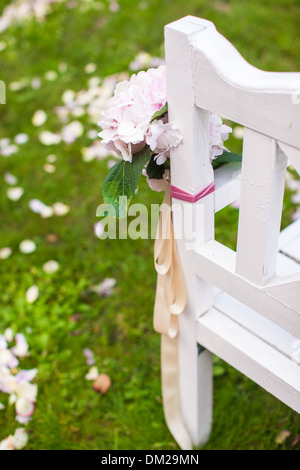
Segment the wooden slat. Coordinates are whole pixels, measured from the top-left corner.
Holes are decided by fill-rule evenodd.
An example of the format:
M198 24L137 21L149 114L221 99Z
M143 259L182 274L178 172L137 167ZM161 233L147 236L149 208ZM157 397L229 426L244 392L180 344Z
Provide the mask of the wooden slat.
M223 292L219 292L215 297L214 306L219 311L254 335L268 344L291 360L292 360L295 353L295 345L299 340L282 328L262 315L243 304L234 298Z
M263 285L275 276L276 263L285 183L287 160L286 156L279 150L274 140L251 130L245 128L244 135L241 191L237 249L236 272L256 284Z
M279 241L279 250L284 250L285 247L292 242L298 238L300 238L300 219L291 224L283 230L281 231Z
M293 164L299 175L300 173L300 150L289 145L279 142L278 143L278 144L281 149L287 157L289 160L289 162Z
M199 319L197 323L197 339L199 343L254 381L266 390L296 411L300 413L300 368L296 362L292 361L283 355L263 341L227 317L216 309L212 309Z
M169 30L191 31L190 42L190 54L193 59L193 66L192 71L194 82L194 90L195 104L199 107L216 113L238 123L300 149L300 115L298 107L293 102L293 97L300 87L300 73L291 73L266 72L251 66L239 53L232 44L216 31L215 26L209 21L189 16L168 25Z
M215 182L215 213L232 203L239 199L240 194L241 178L241 164L237 162L233 162L222 166L215 170L214 174Z
M214 238L214 193L210 195L193 205L182 201L172 200L173 208L175 204L179 210L172 213L175 236L177 240L177 249L181 263L186 287L187 303L184 311L179 317L179 334L178 338L180 374L179 381L181 404L181 410L184 422L194 444L202 443L207 439L210 432L212 419L212 354L207 351L199 356L196 338L195 323L198 314L202 313L212 306L213 298L213 287L203 280L197 279L193 272L190 247L191 242L185 235L187 224L192 221L197 233L196 246ZM174 122L180 129L184 137L181 144L171 150L171 172L172 184L192 194L196 194L212 182L214 177L209 155L210 148L209 135L209 112L195 107L191 71L191 64L190 43L191 37L199 31L199 27L197 23L183 27L179 21L178 27L165 28L165 46L168 98L168 113L170 122ZM186 221L180 215L185 213L190 215Z
M263 287L250 282L246 279L239 276L235 273L235 267L236 253L225 246L215 241L210 241L202 247L198 248L193 257L195 273L201 278L214 285L223 291L235 297L241 302L273 321L281 327L285 329L293 335L300 338L300 316L299 309L294 309L294 304L283 303L281 298L276 298L276 293L278 289L270 290L270 285ZM276 282L280 285L281 279L276 277ZM295 293L290 301L294 302ZM300 273L298 277L300 281Z

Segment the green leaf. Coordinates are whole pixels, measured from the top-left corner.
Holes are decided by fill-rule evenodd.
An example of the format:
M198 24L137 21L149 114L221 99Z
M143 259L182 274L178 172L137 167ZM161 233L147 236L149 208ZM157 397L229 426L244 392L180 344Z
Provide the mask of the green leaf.
M168 105L166 102L165 105L153 115L151 121L161 118L168 110Z
M222 165L226 163L233 162L241 162L242 160L242 155L227 151L223 151L223 154L217 157L212 161L212 165L214 169L216 169Z
M157 164L154 158L154 155L152 155L147 165L146 170L147 174L150 179L163 179L163 176L165 169L164 163L163 165L157 165Z
M115 208L117 217L123 217L126 215L128 202L135 193L138 181L144 166L150 158L149 148L145 147L142 151L133 156L132 162L122 160L117 163L111 168L109 173L104 182L102 191L105 202L112 205Z

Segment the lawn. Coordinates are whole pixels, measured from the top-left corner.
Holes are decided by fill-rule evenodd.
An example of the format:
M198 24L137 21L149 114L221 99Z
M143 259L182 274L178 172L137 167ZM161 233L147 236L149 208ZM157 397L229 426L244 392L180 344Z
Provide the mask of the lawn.
M215 23L218 30L232 42L250 63L265 70L300 71L300 6L298 0L259 1L157 0L123 0L117 1L61 0L53 3L44 19L21 19L4 30L0 37L1 80L6 83L6 104L0 106L2 154L0 161L1 184L0 191L1 229L0 248L9 247L13 253L6 259L0 259L1 292L0 301L0 335L8 328L25 335L29 345L29 354L20 364L26 369L37 368L38 393L35 412L26 427L29 433L28 449L38 450L145 449L178 449L164 421L161 399L160 378L160 337L153 330L152 320L156 279L153 263L153 240L100 240L95 236L96 209L102 202L101 188L111 158L91 158L87 150L97 141L97 110L101 108L101 96L110 92L115 81L131 73L130 64L140 52L145 51L153 57L163 58L163 25L188 14L207 18ZM288 449L300 450L300 416L226 364L215 358L214 399L214 421L211 437L204 450ZM238 211L231 207L218 215L216 238L230 246L235 245ZM83 352L87 348L93 351L97 369L111 378L111 387L105 395L97 394L85 377L90 368ZM0 442L17 428L14 407L8 405L0 413ZM161 194L150 191L145 181L141 182L134 202L161 203ZM50 209L58 202L65 212L44 218L32 210L32 200L40 200ZM70 121L78 121L76 135L73 140L66 131L65 141L48 144ZM291 199L292 191L287 189L283 225L290 223L297 206ZM106 279L115 279L115 284L111 292L99 293L99 285ZM33 240L36 250L24 255L19 247L23 240ZM31 286L38 286L39 297L31 304L25 294ZM54 259L60 268L52 274L45 272L44 264ZM241 140L231 137L231 151L241 151ZM43 120L31 122L37 109L45 112ZM29 136L27 142L15 144L14 139L21 134ZM14 187L20 187L24 192L18 200L15 192L7 192ZM290 432L281 444L277 438L283 429ZM1 0L0 16L6 6L18 2ZM7 395L0 394L0 402L7 403ZM11 149L7 151L6 138L11 139ZM93 108L91 95L99 97ZM70 97L78 103L72 109ZM102 94L96 95L100 85Z

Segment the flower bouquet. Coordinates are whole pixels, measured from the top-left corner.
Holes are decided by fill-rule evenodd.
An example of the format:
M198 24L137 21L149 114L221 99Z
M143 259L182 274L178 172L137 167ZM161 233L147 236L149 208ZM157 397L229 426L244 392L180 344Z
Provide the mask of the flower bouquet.
M181 142L183 138L177 126L168 122L168 113L166 75L166 67L162 65L155 69L151 68L133 75L129 81L122 81L115 88L114 96L109 100L107 109L102 113L99 125L102 131L98 134L106 148L119 156L121 160L112 167L103 185L103 196L106 203L113 206L118 217L123 216L126 209L119 204L121 200L129 201L136 191L139 178L144 174L151 189L157 191L165 191L170 181L170 150ZM218 115L210 113L210 156L214 168L229 161L241 161L241 156L230 152L225 148L224 144L232 130Z

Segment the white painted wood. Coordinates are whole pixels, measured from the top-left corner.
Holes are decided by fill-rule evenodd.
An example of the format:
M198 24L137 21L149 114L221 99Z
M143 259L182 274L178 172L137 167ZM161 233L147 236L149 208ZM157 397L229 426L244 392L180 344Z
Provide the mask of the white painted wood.
M293 164L299 175L300 173L300 150L296 148L278 141L279 148L280 147L283 152L287 157L289 160L289 162Z
M197 325L197 338L200 343L254 381L262 387L296 411L300 413L300 368L298 364L288 358L247 330L236 323L214 308L198 320Z
M300 219L291 224L283 230L281 231L279 239L279 250L284 250L285 246L289 244L298 238L300 239Z
M232 250L216 241L211 241L196 250L194 257L194 267L195 271L199 277L216 286L221 290L236 298L238 300L271 320L295 336L300 337L300 316L299 309L294 307L300 294L297 285L293 284L294 294L287 297L284 293L277 298L277 293L283 282L281 278L276 278L276 289L269 286L260 286L251 282L244 278L236 275L235 271L236 253ZM298 276L300 283L300 273ZM282 288L284 291L284 283Z
M233 162L222 166L215 170L214 174L215 182L215 213L232 203L239 199L240 194L241 178L241 164L237 162Z
M275 276L275 272L278 248L278 242L280 229L287 163L287 158L278 148L275 140L248 129L244 129L243 157L239 223L237 249L236 273L255 283L262 285L266 283Z
M216 192L193 204L172 199L173 224L187 292L187 305L179 320L179 354L181 411L185 424L194 444L204 443L210 434L212 415L212 353L216 354L296 410L300 412L300 367L295 361L294 346L300 336L300 264L298 254L300 235L300 222L288 228L279 236L287 159L300 171L300 115L298 107L293 104L293 95L300 87L300 73L272 73L259 70L247 63L230 43L218 33L211 22L190 16L165 26L165 43L169 115L169 121L177 125L183 133L182 143L171 151L171 174L172 184L192 194L198 193L215 179ZM236 164L229 164L213 172L209 156L209 111L245 126L243 153L242 177ZM239 198L241 194L237 254L214 240L214 214ZM196 238L192 242L183 229L188 221L196 231ZM208 350L198 349L197 342ZM188 218L184 218L183 213L189 213Z
M223 292L219 292L215 297L214 304L214 308L218 310L242 327L262 340L288 358L292 361L295 351L294 346L299 340L288 332L254 310L250 308L236 299Z
M202 314L213 305L213 287L201 279L197 279L193 271L192 260L191 242L184 233L185 223L182 214L191 209L190 216L194 229L197 227L197 240L193 241L196 246L214 238L214 193L194 205L176 200L172 201L174 232L178 241L177 245L179 257L182 265L186 288L187 302L185 310L179 317L179 336L180 398L182 415L184 422L194 444L202 444L207 440L211 430L212 414L212 354L208 351L198 355L198 347L196 338L195 323L198 315ZM190 40L192 36L202 29L196 23L183 24L179 21L177 25L167 26L165 30L165 48L167 79L169 120L175 123L181 130L184 136L182 143L171 151L171 174L172 184L192 194L196 194L213 181L213 172L209 156L209 113L194 106L194 96L192 87L191 64L192 58Z
M296 239L285 245L282 249L282 252L288 256L292 259L299 263L300 263L300 237Z
M192 71L194 88L195 102L198 107L212 111L249 128L260 132L295 147L300 149L300 118L299 107L294 104L294 96L300 89L300 73L291 73L265 72L250 65L239 53L230 42L217 32L213 24L205 20L188 16L168 26L169 29L189 31L193 30L190 40L192 48Z
M278 254L277 261L276 271L277 277L290 276L296 274L300 274L300 265L299 263L294 261L291 257L287 256L285 256L285 254L279 252Z

